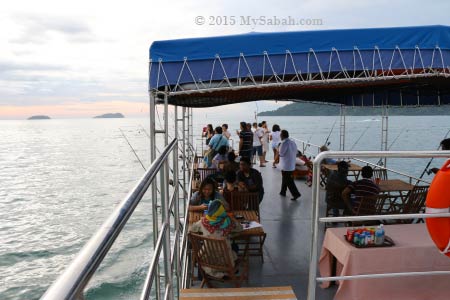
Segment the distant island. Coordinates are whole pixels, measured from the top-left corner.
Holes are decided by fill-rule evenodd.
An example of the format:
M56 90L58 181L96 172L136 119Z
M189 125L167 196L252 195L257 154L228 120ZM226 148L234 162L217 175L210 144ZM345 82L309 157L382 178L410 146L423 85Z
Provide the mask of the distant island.
M258 116L335 116L340 115L340 107L336 105L301 102L289 104L272 111L267 111L259 113ZM450 115L450 106L445 105L441 106L430 106L408 107L389 107L388 114L390 115L417 116L418 115L422 116L427 115ZM355 116L372 116L381 115L381 107L356 107L346 106L345 113L346 115Z
M106 114L100 115L98 116L93 117L95 118L124 118L124 115L120 113L108 113Z
M39 120L52 119L48 116L44 115L34 115L36 116L32 116L27 119L28 120Z

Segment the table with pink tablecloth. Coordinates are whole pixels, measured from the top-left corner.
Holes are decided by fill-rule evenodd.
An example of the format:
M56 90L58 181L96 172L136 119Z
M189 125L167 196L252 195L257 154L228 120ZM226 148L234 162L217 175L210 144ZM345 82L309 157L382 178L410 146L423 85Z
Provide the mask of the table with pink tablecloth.
M326 231L319 263L319 269L322 277L332 276L333 256L337 261L337 276L357 275L362 274L435 271L450 271L450 258L440 253L429 236L425 224L415 224L389 225L385 228L386 235L392 238L396 245L392 247L368 248L361 249L353 247L344 238L347 228L330 228ZM428 299L439 300L450 300L450 275L421 276L392 278L362 279L340 281L334 300L372 300L376 299L391 300L413 299L422 300ZM324 288L329 287L329 282L325 282L320 285Z

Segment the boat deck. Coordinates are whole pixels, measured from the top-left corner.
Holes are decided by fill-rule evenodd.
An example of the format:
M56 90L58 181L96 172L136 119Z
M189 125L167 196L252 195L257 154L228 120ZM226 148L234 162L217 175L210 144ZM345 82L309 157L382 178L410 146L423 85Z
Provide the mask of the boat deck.
M261 221L267 236L264 246L264 264L258 256L250 259L250 271L249 286L283 286L290 285L299 299L306 299L308 282L310 246L311 242L311 227L312 189L305 184L305 180L294 180L302 195L298 200L292 201L288 190L286 198L279 195L281 184L281 169L271 167L271 163L267 163L266 168L254 167L262 173L264 183L265 195L260 207ZM332 299L337 288L335 286L324 290L318 286L315 299ZM323 239L324 231L323 227L319 227L319 248ZM321 201L320 211L323 215L325 211L325 202ZM325 192L320 197L323 199Z
M294 180L302 195L298 200L292 201L288 190L286 198L279 195L281 184L281 169L273 168L271 162L265 167L254 166L262 173L265 194L260 206L261 222L267 235L264 246L264 262L257 256L250 256L249 287L293 286L292 287L298 299L306 299L308 282L310 248L311 242L311 227L312 189L305 184L305 180ZM327 289L317 288L316 299L331 300L337 288L333 286ZM319 227L319 247L321 247L324 233L323 227ZM320 212L325 213L325 202L321 201ZM193 287L198 287L199 282L195 281ZM320 196L324 198L324 193Z

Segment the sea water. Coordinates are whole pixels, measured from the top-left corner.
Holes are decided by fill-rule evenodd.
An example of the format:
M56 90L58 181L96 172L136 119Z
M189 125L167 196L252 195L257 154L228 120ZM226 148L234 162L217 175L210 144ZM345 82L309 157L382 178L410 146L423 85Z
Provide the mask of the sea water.
M126 118L122 119L69 119L0 121L0 255L0 299L38 299L65 268L118 204L134 186L144 172L140 162L145 166L149 166L148 118ZM88 287L87 299L124 299L137 298L140 293L152 254L151 250L153 242L150 198L146 197L142 201ZM389 116L389 145L391 150L435 150L450 128L450 116L423 116L417 117ZM270 129L275 123L288 130L292 137L322 145L330 134L330 148L339 149L339 116L324 117L259 117L258 121L267 120ZM381 117L348 117L346 119L346 150L379 150L381 142ZM244 118L225 114L205 117L196 115L194 119L194 132L197 145L201 146L201 140L197 140L204 126L209 122L215 126L228 122L234 141L238 140L235 132L240 121L253 122L254 117ZM419 177L429 159L388 159L388 167ZM134 154L120 130L122 130L138 157ZM438 159L431 166L440 166L443 161ZM158 149L163 149L162 140L157 140ZM175 134L171 119L171 138Z

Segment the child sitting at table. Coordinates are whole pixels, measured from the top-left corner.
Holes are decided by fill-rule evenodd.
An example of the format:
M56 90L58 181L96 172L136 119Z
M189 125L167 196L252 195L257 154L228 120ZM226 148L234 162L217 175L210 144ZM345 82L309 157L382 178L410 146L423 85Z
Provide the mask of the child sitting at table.
M237 252L239 249L236 245L232 245L231 240L231 234L239 232L243 230L242 225L233 217L228 215L224 206L220 200L213 200L209 206L207 213L198 221L192 225L190 232L199 233L207 237L226 238L227 247L229 251L234 263L237 258ZM224 272L206 267L202 269L209 275L217 278L221 278L226 275Z

